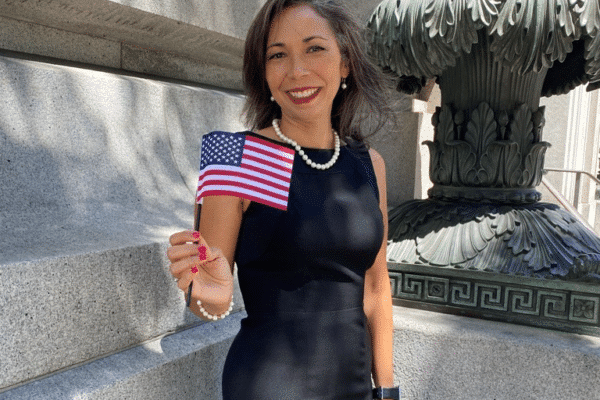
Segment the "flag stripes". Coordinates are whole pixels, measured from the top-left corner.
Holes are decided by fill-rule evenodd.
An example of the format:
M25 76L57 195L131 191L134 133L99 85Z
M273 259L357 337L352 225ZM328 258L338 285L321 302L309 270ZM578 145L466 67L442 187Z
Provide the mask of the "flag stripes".
M197 202L201 202L202 197L223 195L240 197L283 210L287 209L290 183L294 157L294 150L253 136L236 133L218 132L211 132L203 137L202 143L200 175L197 191Z

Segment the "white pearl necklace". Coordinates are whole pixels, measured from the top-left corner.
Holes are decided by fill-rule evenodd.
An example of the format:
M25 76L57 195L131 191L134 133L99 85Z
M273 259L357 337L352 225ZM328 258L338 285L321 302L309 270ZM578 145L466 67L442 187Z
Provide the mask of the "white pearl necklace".
M330 161L324 164L320 164L316 163L309 159L309 158L298 144L293 139L289 138L282 133L279 126L279 120L274 119L272 124L278 137L283 141L293 146L298 153L302 158L310 167L321 170L325 170L330 168L334 165L338 158L340 153L340 141L339 136L335 130L332 130L335 140L335 146L334 153Z

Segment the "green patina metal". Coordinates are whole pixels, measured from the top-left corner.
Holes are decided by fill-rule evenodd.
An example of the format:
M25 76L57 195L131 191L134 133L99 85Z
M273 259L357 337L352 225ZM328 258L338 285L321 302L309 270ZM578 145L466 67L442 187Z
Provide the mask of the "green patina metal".
M395 262L391 274L393 279L405 279L408 274L424 285L442 278L447 284L446 303L431 295L412 297L409 289L395 292L398 301L422 304L451 311L516 322L536 321L533 325L598 334L598 293L594 291L600 281L600 238L567 212L551 204L541 203L536 187L541 181L545 153L550 144L543 141L544 109L539 106L540 97L566 93L578 85L587 84L588 91L600 87L600 3L596 0L386 0L374 12L369 23L372 53L380 65L398 76L400 90L413 91L426 79L435 78L441 87L442 104L433 117L435 131L434 140L426 143L431 151L430 178L434 184L427 199L404 203L390 213L389 246L388 259ZM466 277L460 274L467 274L470 292L461 292L455 282Z
M488 272L448 269L421 265L394 263L389 262L388 266L390 275L394 304L434 311L481 318L589 335L600 336L600 286L593 283L552 280L518 276L504 275Z

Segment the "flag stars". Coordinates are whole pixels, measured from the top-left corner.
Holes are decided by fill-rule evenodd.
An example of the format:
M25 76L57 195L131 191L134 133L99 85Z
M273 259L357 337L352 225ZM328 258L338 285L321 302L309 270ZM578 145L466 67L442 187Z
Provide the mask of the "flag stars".
M204 136L202 140L201 163L200 177L197 189L197 201L209 195L233 195L243 198L250 198L254 201L283 210L287 209L287 204L292 171L291 163L286 160L288 154L294 155L292 151L278 145L270 144L263 140L242 134L222 132L213 132Z
M204 136L202 140L202 150L200 168L202 169L211 164L217 164L234 166L240 164L243 152L243 148L245 141L244 135L235 133L217 132L213 132Z

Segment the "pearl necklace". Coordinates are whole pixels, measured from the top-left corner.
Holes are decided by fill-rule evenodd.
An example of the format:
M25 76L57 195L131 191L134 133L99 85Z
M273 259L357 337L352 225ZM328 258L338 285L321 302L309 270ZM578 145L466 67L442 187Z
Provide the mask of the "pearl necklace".
M324 164L320 164L316 163L309 159L309 158L298 144L293 139L289 138L282 133L279 126L279 120L274 119L272 124L278 137L283 141L293 146L298 153L302 158L310 167L321 170L325 170L328 169L334 165L338 158L340 153L340 141L339 136L335 130L332 130L335 140L335 146L334 153L330 161Z

